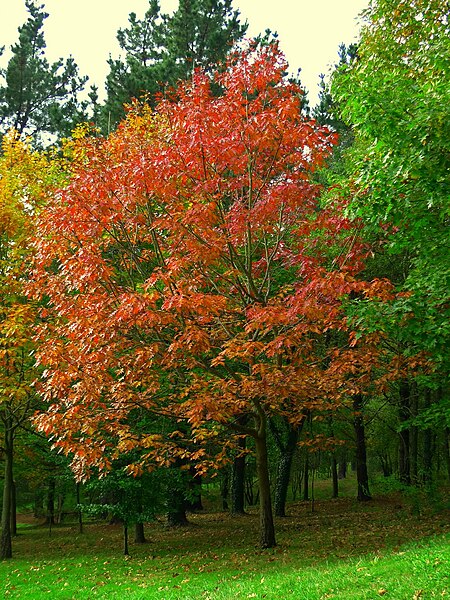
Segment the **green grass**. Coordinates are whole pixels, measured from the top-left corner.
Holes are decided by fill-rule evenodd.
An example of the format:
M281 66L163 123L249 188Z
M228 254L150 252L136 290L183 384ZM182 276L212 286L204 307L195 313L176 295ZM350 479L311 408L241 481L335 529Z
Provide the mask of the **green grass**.
M245 517L232 518L225 513L209 512L191 516L191 527L173 530L167 529L162 522L149 525L146 532L151 541L144 545L130 545L131 558L121 557L121 527L89 524L84 535L77 534L75 525L54 527L50 536L46 528L30 524L19 529L20 534L14 541L14 559L0 563L0 597L38 600L42 598L84 600L95 598L183 600L269 599L322 600L335 598L344 600L386 598L393 600L413 600L450 597L450 544L448 515L444 513L413 515L397 496L390 496L359 504L348 498L318 502L314 514L309 503L295 503L289 506L289 517L277 521L278 547L263 552L256 547L258 520L255 510Z

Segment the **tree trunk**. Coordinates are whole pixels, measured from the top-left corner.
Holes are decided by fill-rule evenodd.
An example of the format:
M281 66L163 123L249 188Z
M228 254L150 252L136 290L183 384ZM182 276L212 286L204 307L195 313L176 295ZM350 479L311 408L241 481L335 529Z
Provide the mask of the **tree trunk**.
M410 427L410 478L413 485L418 485L418 434L419 436L418 427L414 425ZM417 416L418 412L418 391L416 383L412 388L411 399L411 407L410 409L412 418Z
M338 478L341 480L346 478L347 470L347 461L346 457L339 461L338 472Z
M55 524L55 496L56 482L54 477L50 477L48 481L47 502L47 517L46 522L51 525Z
M267 441L266 432L264 431L255 437L256 453L256 461L259 489L260 515L260 544L262 548L271 548L276 546L275 530L274 526L270 487L269 471L268 464Z
M309 498L309 456L306 450L305 462L304 467L303 488L303 500L308 502Z
M423 483L427 485L432 482L432 437L432 430L429 428L424 430L423 435ZM431 390L427 389L425 392L425 403L424 408L428 409L431 405Z
M245 514L245 479L246 457L244 453L243 455L235 457L232 465L231 486L231 515L241 515ZM244 451L246 447L246 437L241 437L238 442L239 450Z
M78 522L78 530L81 535L83 532L83 522L81 504L81 500L80 487L81 485L78 481L76 484L76 500L77 504Z
M5 432L4 441L5 453L5 464L4 479L2 512L1 527L2 527L0 543L0 559L7 559L12 558L11 520L11 505L13 480L13 433L11 428L11 424L8 419L5 423Z
M10 510L11 524L11 535L16 538L17 535L17 507L16 488L16 484L13 479L11 489L11 506Z
M385 453L380 453L378 454L380 461L381 467L383 474L384 477L388 477L392 475L392 462L390 456L388 452L383 452Z
M126 522L124 522L123 525L123 536L124 550L124 554L125 556L129 556L129 552L128 535L128 526Z
M411 483L410 472L410 432L408 427L402 427L399 433L399 478L400 482L408 485ZM400 399L399 416L400 425L404 424L410 417L410 387L407 380L403 380L400 382L399 395Z
M331 463L332 485L332 497L334 498L338 498L339 492L338 479L337 462L335 456L332 456Z
M189 475L190 477L188 485L189 491L189 498L186 503L186 507L188 511L194 512L203 510L202 498L201 496L202 480L202 476L196 472L195 467L189 467Z
M178 473L173 473L174 477L170 479L166 490L167 496L166 503L167 501L167 524L171 527L185 526L189 523L186 514L186 506L183 483L178 476ZM171 474L169 471L169 478Z
M444 451L447 468L447 475L450 482L450 445L449 441L450 435L450 428L446 427L444 431Z
M167 514L167 524L171 527L179 527L188 525L189 523L184 505L184 499L181 503L178 498L174 500L169 507Z
M278 465L275 493L275 500L274 504L275 510L275 515L281 517L285 517L286 515L285 509L293 459L294 454L300 432L300 428L298 426L294 428L292 426L289 430L287 441L283 448L280 448L281 454Z
M145 544L147 541L145 537L144 527L144 523L136 523L135 526L135 540L134 538L135 543L140 544Z
M222 473L220 481L221 481L220 486L220 490L222 502L222 508L224 511L229 509L228 501L229 487L229 482L230 478L229 473L229 468L227 467Z
M33 514L34 518L40 519L45 516L44 505L44 499L43 492L42 488L38 488L34 494L34 499Z
M354 417L354 428L356 440L356 453L355 457L356 463L357 487L357 499L360 501L364 501L371 500L368 477L365 432L364 422L362 413L363 399L361 395L355 396L353 401Z

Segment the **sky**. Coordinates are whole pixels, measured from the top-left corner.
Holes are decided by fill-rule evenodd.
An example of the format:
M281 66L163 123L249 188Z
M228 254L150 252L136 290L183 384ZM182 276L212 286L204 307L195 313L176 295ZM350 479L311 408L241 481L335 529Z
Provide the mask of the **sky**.
M301 68L301 82L308 89L311 105L316 103L319 77L321 73L327 74L331 65L336 62L338 45L342 42L348 44L356 40L358 29L357 15L368 6L369 0L234 0L233 6L241 12L241 20L249 23L248 36L252 37L268 29L278 32L281 48L287 58L292 74ZM51 63L59 58L73 56L79 67L80 74L89 76L88 86L96 83L102 98L105 78L108 72L107 60L110 54L113 58L119 57L120 51L116 38L117 29L127 27L129 13L134 12L142 19L148 4L148 0L41 0L50 16L44 23L44 33L47 45L47 58ZM25 0L0 0L0 47L4 45L8 49L17 39L17 29L26 19ZM166 13L172 12L178 4L178 0L160 0L161 10ZM0 61L0 66L6 66L7 56L7 51Z

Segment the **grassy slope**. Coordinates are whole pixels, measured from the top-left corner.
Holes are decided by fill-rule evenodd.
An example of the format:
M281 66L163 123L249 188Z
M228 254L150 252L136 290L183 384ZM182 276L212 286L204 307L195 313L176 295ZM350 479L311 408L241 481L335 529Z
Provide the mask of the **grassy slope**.
M223 512L192 515L190 528L167 530L161 522L147 527L151 542L143 546L131 545L132 559L121 557L121 527L89 525L85 534L78 535L75 527L57 527L50 533L44 528L31 525L20 530L22 534L14 542L15 559L0 564L0 593L6 598L40 599L45 598L86 600L91 598L126 599L131 598L172 600L217 600L249 598L312 600L337 598L345 600L372 599L382 597L397 600L413 600L433 598L450 598L450 526L447 514L413 516L408 508L392 496L361 504L345 499L318 502L314 514L309 503L290 504L290 516L277 522L278 548L263 552L256 548L258 521L256 513L233 519Z

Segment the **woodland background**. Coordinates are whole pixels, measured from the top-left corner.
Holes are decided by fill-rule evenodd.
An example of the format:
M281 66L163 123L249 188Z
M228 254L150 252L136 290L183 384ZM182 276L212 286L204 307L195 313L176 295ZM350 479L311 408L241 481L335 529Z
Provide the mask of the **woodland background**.
M268 31L250 43L231 0L182 0L173 16L161 14L157 0L150 0L146 15L130 14L129 22L117 35L124 56L109 61L105 103L99 103L95 86L80 100L87 83L72 58L49 64L45 57L45 8L30 0L6 69L0 71L0 439L3 482L1 558L11 558L18 513L30 513L51 526L75 518L81 532L86 515L122 523L128 555L128 527L134 526L136 544L145 542L144 525L164 514L170 526L187 524L188 513L202 510L205 489L220 509L238 516L259 505L259 546L276 547L275 517L285 517L292 501L314 499L314 482L330 479L329 497L337 498L347 477L359 502L371 502L373 485L411 500L413 511L442 510L450 476L448 197L449 193L449 28L446 2L374 0L367 11L359 44L339 48L331 78L320 77L320 102L312 108L298 78L290 76L274 35Z

